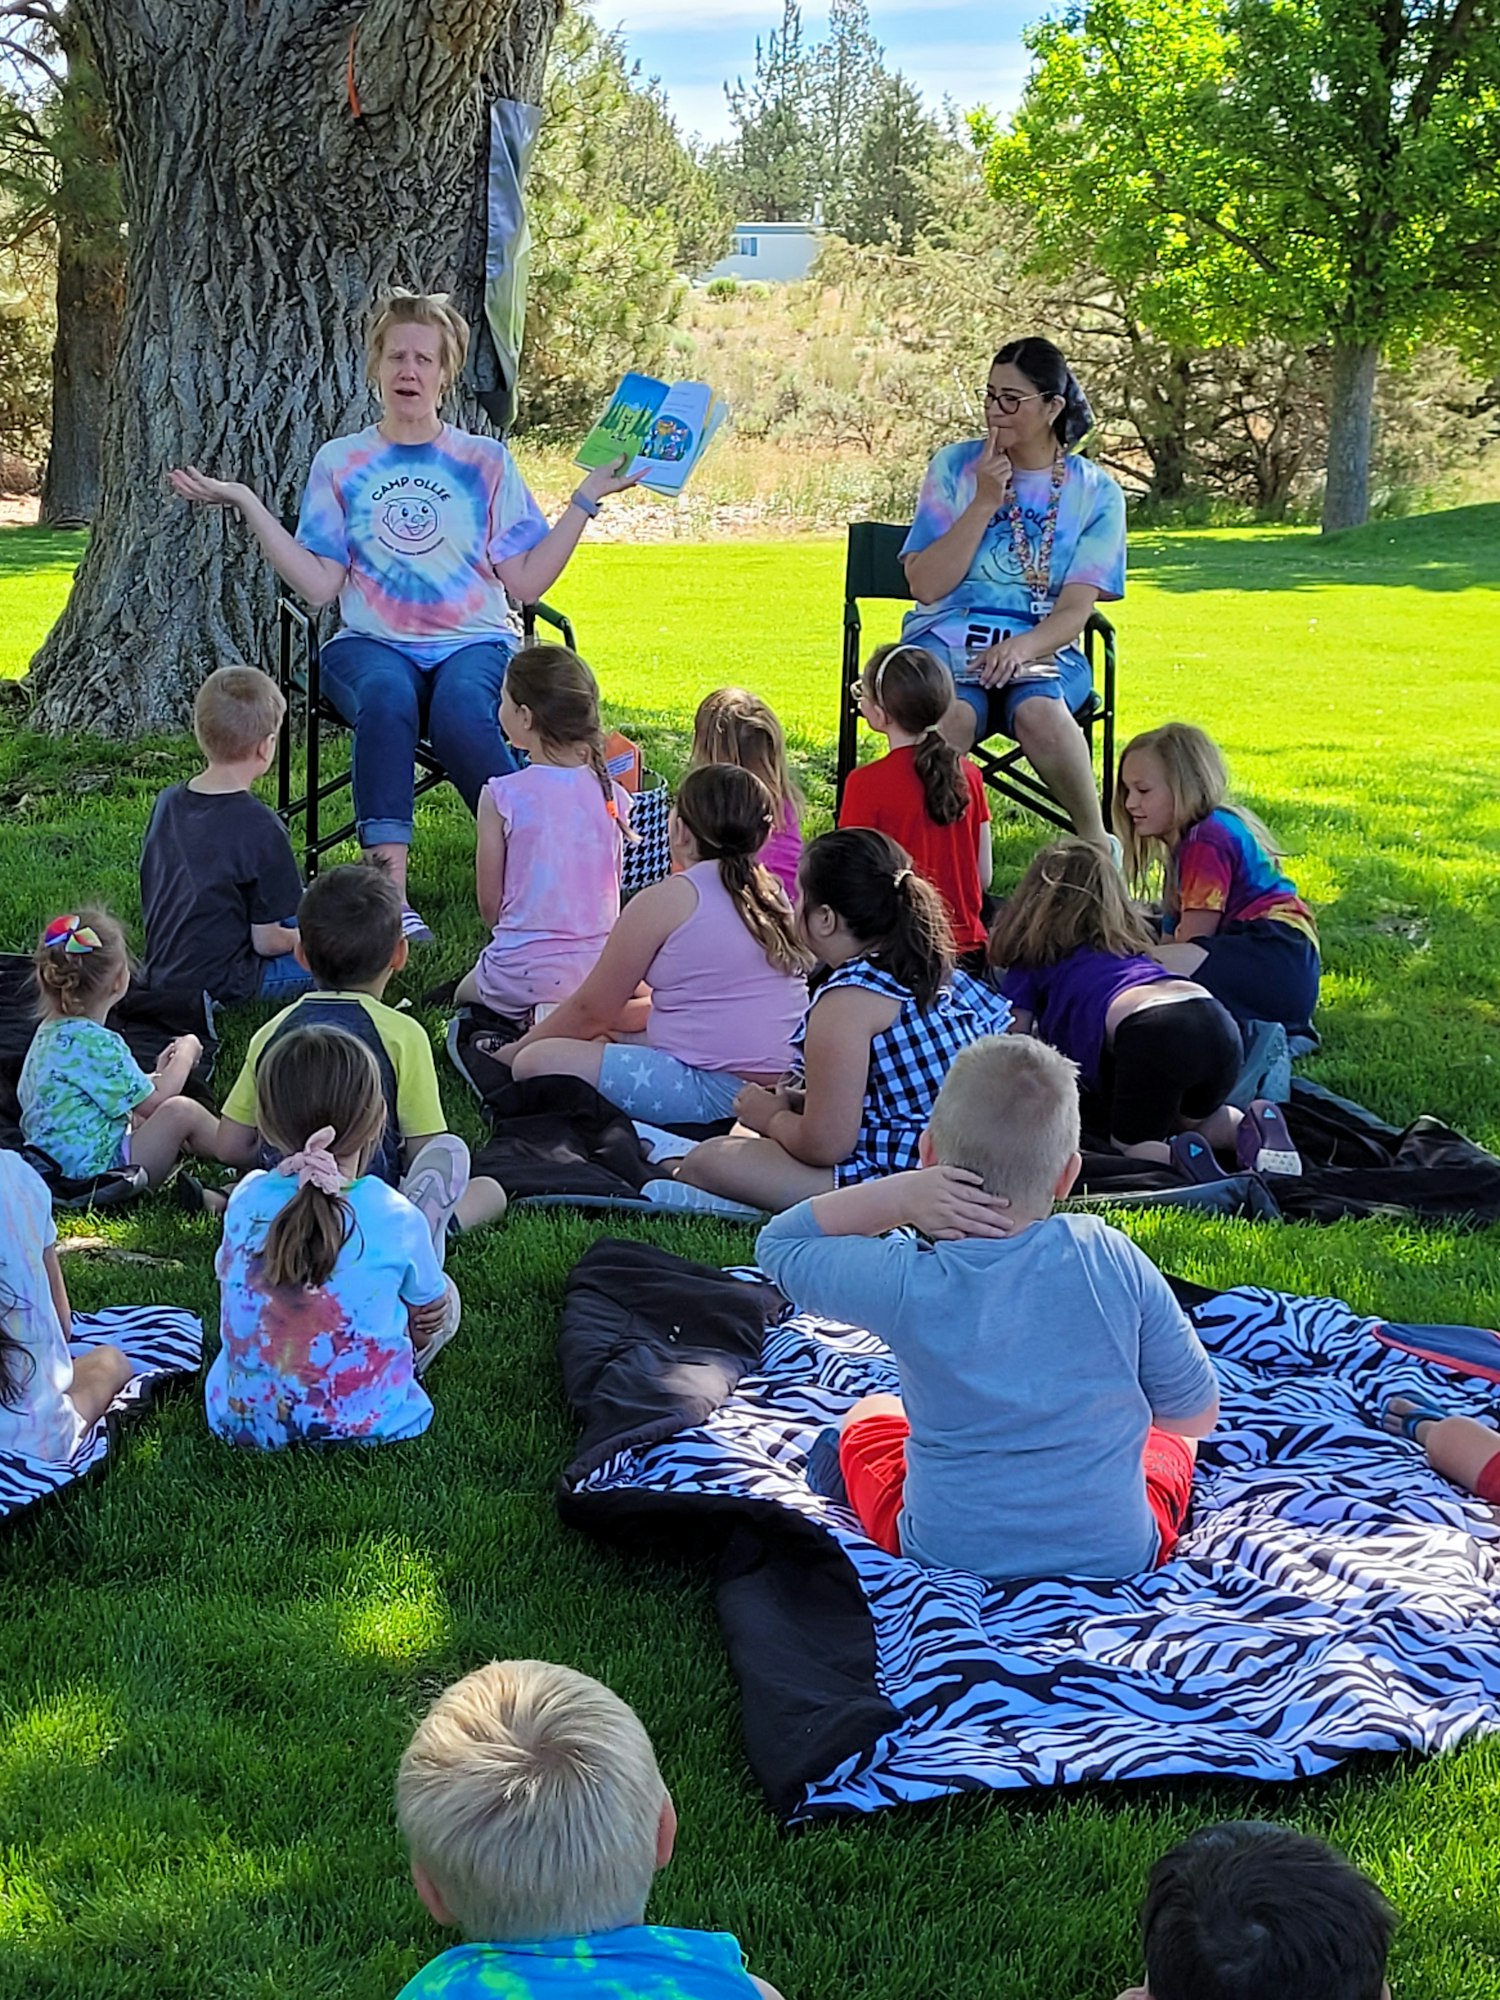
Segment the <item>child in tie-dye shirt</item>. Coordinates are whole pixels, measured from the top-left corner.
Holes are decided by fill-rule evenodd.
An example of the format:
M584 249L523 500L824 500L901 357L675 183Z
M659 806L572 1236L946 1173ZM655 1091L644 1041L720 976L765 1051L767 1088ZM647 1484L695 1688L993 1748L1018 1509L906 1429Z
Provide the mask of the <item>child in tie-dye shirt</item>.
M597 682L587 665L566 647L537 645L522 649L510 663L500 705L501 723L510 742L530 757L526 768L490 780L481 796L477 829L476 882L480 915L494 926L493 937L454 995L461 1004L476 1001L529 1027L534 1009L558 1004L578 989L592 969L619 914L622 854L630 807L630 795L610 778L604 757Z
M338 1027L292 1029L267 1048L256 1074L258 1126L283 1157L275 1171L252 1173L239 1183L228 1202L216 1270L221 1286L221 1346L205 1384L209 1426L231 1444L271 1450L296 1442L367 1444L415 1437L429 1426L433 1408L417 1377L458 1325L458 1293L444 1276L434 1243L448 1216L428 1217L401 1193L364 1171L388 1116L379 1070L369 1047Z
M748 1974L733 1935L646 1924L645 1909L654 1874L670 1860L677 1828L676 1814L645 1731L634 1711L602 1684L570 1668L533 1660L493 1661L449 1687L417 1729L399 1766L396 1815L410 1850L412 1883L437 1923L458 1927L469 1942L444 1952L408 1981L398 2000L704 2000L781 2000L772 1987Z

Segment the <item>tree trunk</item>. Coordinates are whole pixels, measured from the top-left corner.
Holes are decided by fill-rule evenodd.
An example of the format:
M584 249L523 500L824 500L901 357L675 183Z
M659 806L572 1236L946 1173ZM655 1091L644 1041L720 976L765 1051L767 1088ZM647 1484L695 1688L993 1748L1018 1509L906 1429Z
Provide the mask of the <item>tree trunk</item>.
M91 524L99 502L102 444L124 305L125 247L120 225L116 151L110 121L91 47L71 16L65 19L61 37L68 67L59 105L61 179L56 196L57 231L56 328L52 358L53 378L50 447L41 500L41 520L49 526L77 527Z
M1339 340L1332 348L1332 379L1326 479L1321 524L1324 534L1362 525L1368 516L1374 392L1379 355L1378 344Z
M276 514L291 517L317 446L372 419L364 368L363 324L372 295L389 286L452 291L471 320L479 314L484 258L487 103L499 95L536 100L560 0L222 0L73 0L70 10L92 42L118 147L128 239L126 302L105 434L97 525L67 608L33 663L28 685L40 727L124 736L182 725L204 674L231 659L271 665L276 579L236 515L177 502L162 484L167 469L187 461L253 487Z
M58 219L57 326L52 355L53 384L50 447L41 495L41 521L59 529L87 526L93 521L99 501L102 446L124 302L125 256L123 241L112 256L103 257L80 240L75 221L64 211Z

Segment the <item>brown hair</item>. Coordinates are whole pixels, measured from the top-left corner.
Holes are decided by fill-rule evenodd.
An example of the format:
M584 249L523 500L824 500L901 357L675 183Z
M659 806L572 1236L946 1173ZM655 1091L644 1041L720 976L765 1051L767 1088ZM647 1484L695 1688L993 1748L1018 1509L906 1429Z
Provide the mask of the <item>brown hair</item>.
M366 375L372 387L378 386L378 371L386 335L396 326L415 325L436 329L440 335L441 395L446 395L458 378L467 356L471 331L465 318L451 304L447 294L419 294L396 288L376 300L367 334Z
M1134 736L1120 755L1112 804L1112 823L1122 843L1125 877L1138 894L1145 889L1154 859L1163 864L1169 908L1174 907L1175 873L1170 858L1182 834L1217 809L1235 814L1274 860L1283 853L1264 824L1254 813L1228 799L1228 770L1220 749L1201 727L1174 721ZM1139 835L1126 809L1125 763L1132 754L1143 750L1156 755L1174 802L1173 839L1165 842Z
M832 910L862 945L865 956L911 991L925 1013L952 976L955 945L947 912L938 892L914 870L909 853L890 837L869 828L841 828L818 836L805 848L798 875L804 904Z
M38 994L38 1010L43 1018L76 1015L110 989L122 971L131 965L125 930L115 918L101 908L91 907L50 920L34 952L33 964ZM68 949L69 938L84 943L83 934L91 932L98 941L82 949ZM48 943L48 935L57 932L56 941Z
M699 705L695 718L690 767L718 764L737 765L761 779L784 815L788 805L800 816L805 802L791 775L784 731L772 709L759 697L744 688L730 687L710 692Z
M692 835L702 859L717 861L720 877L741 918L773 967L788 974L806 971L809 960L797 938L790 908L780 884L755 859L774 828L774 803L770 792L760 779L736 764L707 764L688 771L675 799L677 816Z
M926 813L936 824L946 826L962 821L972 801L961 755L940 733L938 725L954 700L954 682L949 668L925 647L894 643L876 647L865 664L861 680L868 698L903 732L917 736L913 762L923 790Z
M587 748L590 766L599 780L607 807L614 809L614 792L606 761L600 718L598 681L587 664L571 649L557 644L532 644L517 650L506 666L505 687L513 703L529 708L534 726L548 748L556 750L580 746Z
M195 738L204 756L213 763L234 763L250 755L265 739L279 731L287 706L279 687L265 673L243 664L218 668L203 681L194 701L193 724Z
M313 1133L330 1126L336 1135L328 1150L346 1156L359 1154L362 1166L384 1133L387 1111L381 1077L373 1052L361 1041L341 1028L314 1025L291 1029L272 1041L260 1058L256 1073L256 1122L267 1141L284 1155L297 1152ZM261 1273L271 1286L318 1287L326 1283L353 1228L353 1210L344 1198L306 1184L272 1220L259 1259Z
M336 990L365 986L376 980L390 967L402 936L402 897L385 869L378 861L364 860L335 867L317 876L300 898L297 914L301 942L308 965L320 988Z
M1155 941L1142 916L1130 902L1119 869L1100 849L1081 839L1057 841L1038 852L1003 907L991 933L987 952L991 965L1037 969L1053 965L1084 946L1119 958L1144 954Z

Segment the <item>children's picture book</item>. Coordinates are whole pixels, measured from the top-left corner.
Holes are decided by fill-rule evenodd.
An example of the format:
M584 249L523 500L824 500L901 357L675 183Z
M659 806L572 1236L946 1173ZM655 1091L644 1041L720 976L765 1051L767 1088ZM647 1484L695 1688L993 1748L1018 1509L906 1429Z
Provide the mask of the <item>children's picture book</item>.
M634 372L624 376L608 407L581 445L575 463L591 469L612 464L622 456L629 457L629 473L645 472L640 484L662 493L677 494L728 414L728 408L706 383L692 380L670 384Z

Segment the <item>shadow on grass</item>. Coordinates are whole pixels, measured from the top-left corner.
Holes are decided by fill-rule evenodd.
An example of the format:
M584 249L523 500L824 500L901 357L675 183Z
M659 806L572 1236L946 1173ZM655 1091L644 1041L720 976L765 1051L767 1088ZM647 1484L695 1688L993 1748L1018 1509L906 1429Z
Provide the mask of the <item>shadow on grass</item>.
M1376 523L1329 538L1288 531L1141 532L1130 537L1131 574L1165 591L1281 592L1335 586L1416 588L1452 594L1474 587L1500 588L1500 503L1482 503L1401 521Z
M88 540L87 532L28 527L0 530L0 583L33 572L75 566L81 559Z

